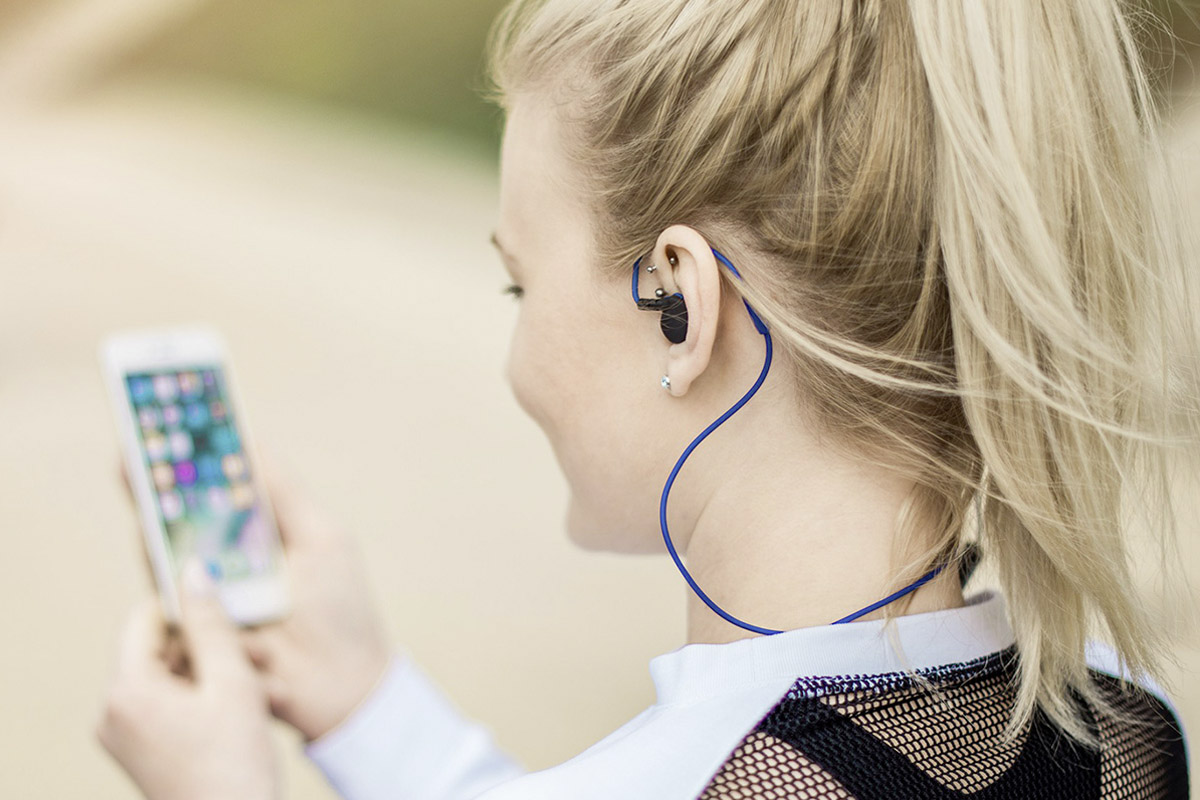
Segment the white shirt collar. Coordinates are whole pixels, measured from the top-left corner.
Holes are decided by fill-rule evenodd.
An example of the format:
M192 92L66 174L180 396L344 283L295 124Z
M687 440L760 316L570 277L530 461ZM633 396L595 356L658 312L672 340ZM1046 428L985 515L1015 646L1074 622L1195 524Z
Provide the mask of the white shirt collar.
M998 593L982 592L967 599L964 607L896 617L887 632L883 619L798 629L721 644L690 644L650 660L650 670L659 705L697 702L718 695L788 682L804 676L843 676L879 674L967 662L1011 647L1014 641L1002 597Z

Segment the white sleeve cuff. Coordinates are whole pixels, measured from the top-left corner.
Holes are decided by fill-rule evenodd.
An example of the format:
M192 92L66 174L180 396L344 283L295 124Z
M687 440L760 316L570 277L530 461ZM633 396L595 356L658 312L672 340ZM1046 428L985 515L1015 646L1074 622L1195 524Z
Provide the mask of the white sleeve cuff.
M306 747L305 754L317 765L340 796L348 800L457 800L475 797L493 786L523 774L523 770L494 744L487 729L463 717L451 703L407 655L395 655L379 684L347 720Z

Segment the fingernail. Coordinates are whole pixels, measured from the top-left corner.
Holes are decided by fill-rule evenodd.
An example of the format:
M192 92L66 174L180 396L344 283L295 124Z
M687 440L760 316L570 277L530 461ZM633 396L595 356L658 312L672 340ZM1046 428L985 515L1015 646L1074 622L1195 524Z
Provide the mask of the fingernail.
M198 558L192 556L185 562L182 572L182 580L185 590L191 595L200 597L211 595L214 588L212 581Z

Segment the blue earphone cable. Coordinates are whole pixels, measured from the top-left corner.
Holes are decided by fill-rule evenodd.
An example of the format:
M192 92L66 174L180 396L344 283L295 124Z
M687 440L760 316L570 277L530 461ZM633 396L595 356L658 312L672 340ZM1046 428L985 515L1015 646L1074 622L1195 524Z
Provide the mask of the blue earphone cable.
M742 300L758 332L765 338L765 359L761 372L752 387L731 407L693 439L681 455L670 472L661 494L659 512L660 525L665 545L676 567L694 593L716 614L732 624L758 634L773 635L783 631L756 626L738 619L721 608L701 589L683 563L670 537L667 520L667 506L670 490L681 468L694 449L710 434L746 404L760 388L768 373L773 358L773 342L768 329L746 300ZM838 624L850 622L881 608L916 590L937 576L946 566L943 562L911 584L876 602L831 623ZM634 264L631 290L635 301L639 300L638 277L641 261L640 257ZM744 280L738 271L726 257L714 248L714 256L740 280Z

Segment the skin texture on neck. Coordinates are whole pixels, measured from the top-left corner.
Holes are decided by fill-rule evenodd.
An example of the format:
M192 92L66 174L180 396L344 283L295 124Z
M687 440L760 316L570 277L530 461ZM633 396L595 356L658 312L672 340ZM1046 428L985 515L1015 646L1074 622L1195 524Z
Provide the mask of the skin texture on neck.
M735 446L710 455L710 469L691 476L693 485L687 507L671 508L671 516L694 519L690 525L677 524L672 530L673 538L687 541L687 565L700 587L727 612L750 624L782 630L827 624L887 596L897 567L892 558L893 527L908 488L903 480L869 464L803 449L804 443L788 439L786 430L776 431L756 420L754 433L742 433ZM722 620L687 588L687 642L721 643L759 635ZM949 571L913 593L905 614L961 606L964 600L956 576ZM887 612L882 608L862 619L880 618Z

